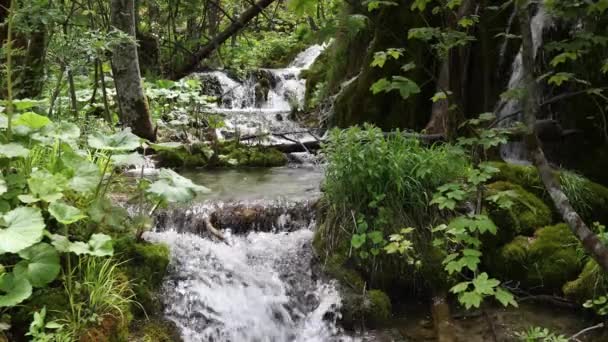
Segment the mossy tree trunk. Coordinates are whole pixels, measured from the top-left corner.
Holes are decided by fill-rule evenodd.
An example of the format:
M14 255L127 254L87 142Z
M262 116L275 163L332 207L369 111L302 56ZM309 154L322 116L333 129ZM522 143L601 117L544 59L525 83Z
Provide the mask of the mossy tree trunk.
M144 94L138 57L137 45L132 41L120 43L114 50L112 57L112 68L117 94L117 98L120 109L120 114L121 122L132 129L133 133L143 138L153 141L156 139L156 133L152 123L147 99ZM136 27L134 5L134 0L111 0L111 25L116 28L124 32L134 39L136 36Z
M563 191L559 180L546 159L535 130L536 118L540 110L540 90L537 83L537 77L534 71L534 48L531 29L531 23L528 0L519 0L518 11L522 40L522 61L525 91L523 100L524 122L526 129L525 142L533 163L538 170L541 179L554 204L564 220L569 226L572 232L581 242L586 250L598 263L604 270L608 272L608 249L599 238L585 223L576 211Z

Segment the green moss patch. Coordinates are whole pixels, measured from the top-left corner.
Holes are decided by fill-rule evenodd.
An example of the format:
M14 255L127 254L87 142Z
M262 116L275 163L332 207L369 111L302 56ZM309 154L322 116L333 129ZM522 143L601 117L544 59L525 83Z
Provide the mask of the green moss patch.
M520 282L523 286L549 292L559 291L566 282L573 280L578 276L582 269L581 256L579 250L580 244L570 231L569 227L565 223L556 225L544 227L536 231L534 237L518 236L509 243L499 248L495 251L488 251L484 257L484 264L489 270L491 274L498 276L503 280L514 280Z
M596 297L600 295L604 295L608 290L608 278L600 266L593 260L591 259L586 262L582 271L576 279L565 284L562 290L566 297L582 302Z
M169 264L169 258L170 252L168 246L161 244L154 244L143 242L138 242L131 238L123 238L115 242L115 250L118 256L126 261L123 265L125 272L131 281L133 290L136 296L135 300L141 305L133 305L133 309L134 313L140 315L144 314L143 309L147 315L153 315L162 311L161 302L157 293L160 287L167 268Z
M539 198L535 195L527 191L521 186L509 182L499 181L488 185L487 190L487 195L493 195L499 192L506 191L510 191L514 192L516 196L513 200L514 204L511 208L507 209L500 208L492 204L489 205L489 215L494 222L499 228L498 236L490 238L493 245L497 243L501 244L510 240L517 235L532 235L536 229L552 223L552 213L548 206Z

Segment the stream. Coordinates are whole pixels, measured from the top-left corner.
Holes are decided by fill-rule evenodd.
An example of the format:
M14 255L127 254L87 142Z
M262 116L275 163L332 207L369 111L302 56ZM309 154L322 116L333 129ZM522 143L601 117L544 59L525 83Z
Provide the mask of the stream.
M183 171L183 175L212 190L210 194L201 195L190 206L167 209L157 214L155 230L144 235L147 240L167 244L171 250L171 261L162 292L165 317L176 324L185 342L242 342L431 341L435 340L428 302L397 303L394 308L395 317L381 329L364 332L346 332L339 324L342 301L336 282L324 276L311 246L315 227L315 205L321 194L320 186L323 178L323 167L310 155L302 154L289 158L299 161L286 167L266 169L197 170ZM256 103L255 90L259 81L254 77L239 81L220 71L206 72L203 76L216 78L224 95L221 103L211 110L225 119L225 126L217 131L219 138L237 134L283 133L304 130L289 115L293 104L302 104L306 83L300 77L301 71L310 66L323 50L324 46L316 45L303 52L285 69L262 69L263 73L272 76L273 84L264 103ZM461 318L455 317L455 332L459 341L515 341L515 333L536 325L560 329L565 332L577 332L589 323L572 312L548 309L532 305L523 305L520 309L487 308L484 312L463 313ZM546 19L542 11L534 17L535 45L539 45ZM513 61L513 74L509 83L510 88L516 88L521 81L521 56ZM518 146L513 144L501 151L506 159L523 159ZM520 106L517 102L507 101L500 104L500 116L505 116ZM223 240L204 227L211 222L223 235ZM301 141L315 138L309 134L297 133L290 136ZM266 142L277 143L285 140L272 135Z

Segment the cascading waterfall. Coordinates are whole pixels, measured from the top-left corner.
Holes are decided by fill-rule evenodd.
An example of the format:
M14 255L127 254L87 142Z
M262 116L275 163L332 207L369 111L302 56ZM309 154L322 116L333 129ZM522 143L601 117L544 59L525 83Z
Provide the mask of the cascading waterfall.
M290 119L292 109L299 108L303 105L306 86L306 81L300 77L302 70L309 68L319 56L325 48L325 45L314 45L297 55L293 62L286 68L278 69L260 69L257 74L263 74L270 80L271 86L264 100L260 101L259 79L252 75L242 82L237 81L221 71L216 71L199 74L214 77L220 83L222 92L221 103L216 107L212 107L211 111L225 117L225 127L218 130L218 137L223 138L228 138L235 134L242 136L259 135L272 132L279 133L305 131L300 125ZM293 136L301 141L314 139L311 135L302 134ZM284 139L269 136L269 141L273 143L285 143Z
M157 229L144 236L150 241L166 243L171 249L171 264L164 284L162 297L165 305L165 316L176 324L186 342L212 341L311 342L352 341L351 337L344 335L337 323L340 317L341 298L334 281L323 278L315 264L312 246L315 210L313 205L319 195L318 190L322 173L320 169L293 169L288 172L267 171L277 176L274 182L246 170L242 171L241 179L252 184L239 184L240 191L222 192L187 208L176 208L160 212L156 217ZM234 183L234 173L211 176L201 173L200 178L208 180L207 186L217 192L228 183ZM206 222L212 222L224 235L224 241L214 240L204 227ZM289 177L292 183L286 188L282 177ZM278 189L284 189L287 196L277 196ZM249 185L253 186L257 195L250 194Z
M518 112L522 109L520 100L515 98L501 101L498 106L497 117L500 121L501 127L509 127L522 120L522 114ZM531 24L532 36L534 48L534 57L543 43L543 31L551 22L551 18L544 7L540 6L532 19ZM512 141L501 146L501 155L504 160L513 163L527 163L527 156L525 147L521 141ZM522 88L523 76L522 54L520 49L513 62L511 76L508 83L508 90L517 90Z

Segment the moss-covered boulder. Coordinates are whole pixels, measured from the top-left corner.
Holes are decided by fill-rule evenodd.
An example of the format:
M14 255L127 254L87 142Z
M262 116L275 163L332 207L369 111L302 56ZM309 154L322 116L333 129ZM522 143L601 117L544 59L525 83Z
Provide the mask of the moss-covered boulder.
M519 282L525 287L547 292L559 291L566 282L573 280L578 276L582 269L580 245L566 224L557 225L544 227L536 231L533 237L518 236L512 241L494 251L488 251L484 257L484 264L491 274L495 275L504 280L514 280Z
M170 252L168 246L161 244L153 244L145 242L139 242L132 238L124 238L116 241L115 245L115 249L117 256L126 261L123 265L125 272L132 283L132 287L136 296L135 299L140 305L133 305L133 312L141 316L143 313L141 309L145 310L145 314L152 315L161 312L162 306L158 292L170 261L169 258Z
M564 191L577 211L585 221L589 224L596 221L604 223L608 223L608 188L574 173L566 171L562 171L557 173L559 177ZM522 186L525 190L534 194L543 200L554 212L554 217L559 217L549 196L544 187L536 169L531 166L517 165L500 162L494 162L493 165L501 170L494 178L497 181L505 181Z
M283 153L276 149L262 146L251 146L242 144L230 143L226 143L217 147L215 153L211 147L205 144L200 143L177 149L159 151L156 157L157 163L159 167L180 168L213 167L274 167L286 165L288 161L287 157Z
M565 296L576 301L581 302L594 298L600 295L604 295L608 290L608 277L597 263L597 262L591 259L586 262L582 271L576 279L565 284L562 289Z
M532 235L537 228L552 224L552 213L548 206L539 198L535 195L527 191L519 185L503 181L498 181L487 186L487 194L491 196L504 191L509 191L515 195L513 199L514 204L509 209L505 209L489 203L489 216L499 228L497 236L493 236L487 242L493 246L509 241L518 235ZM488 248L488 243L483 246Z

